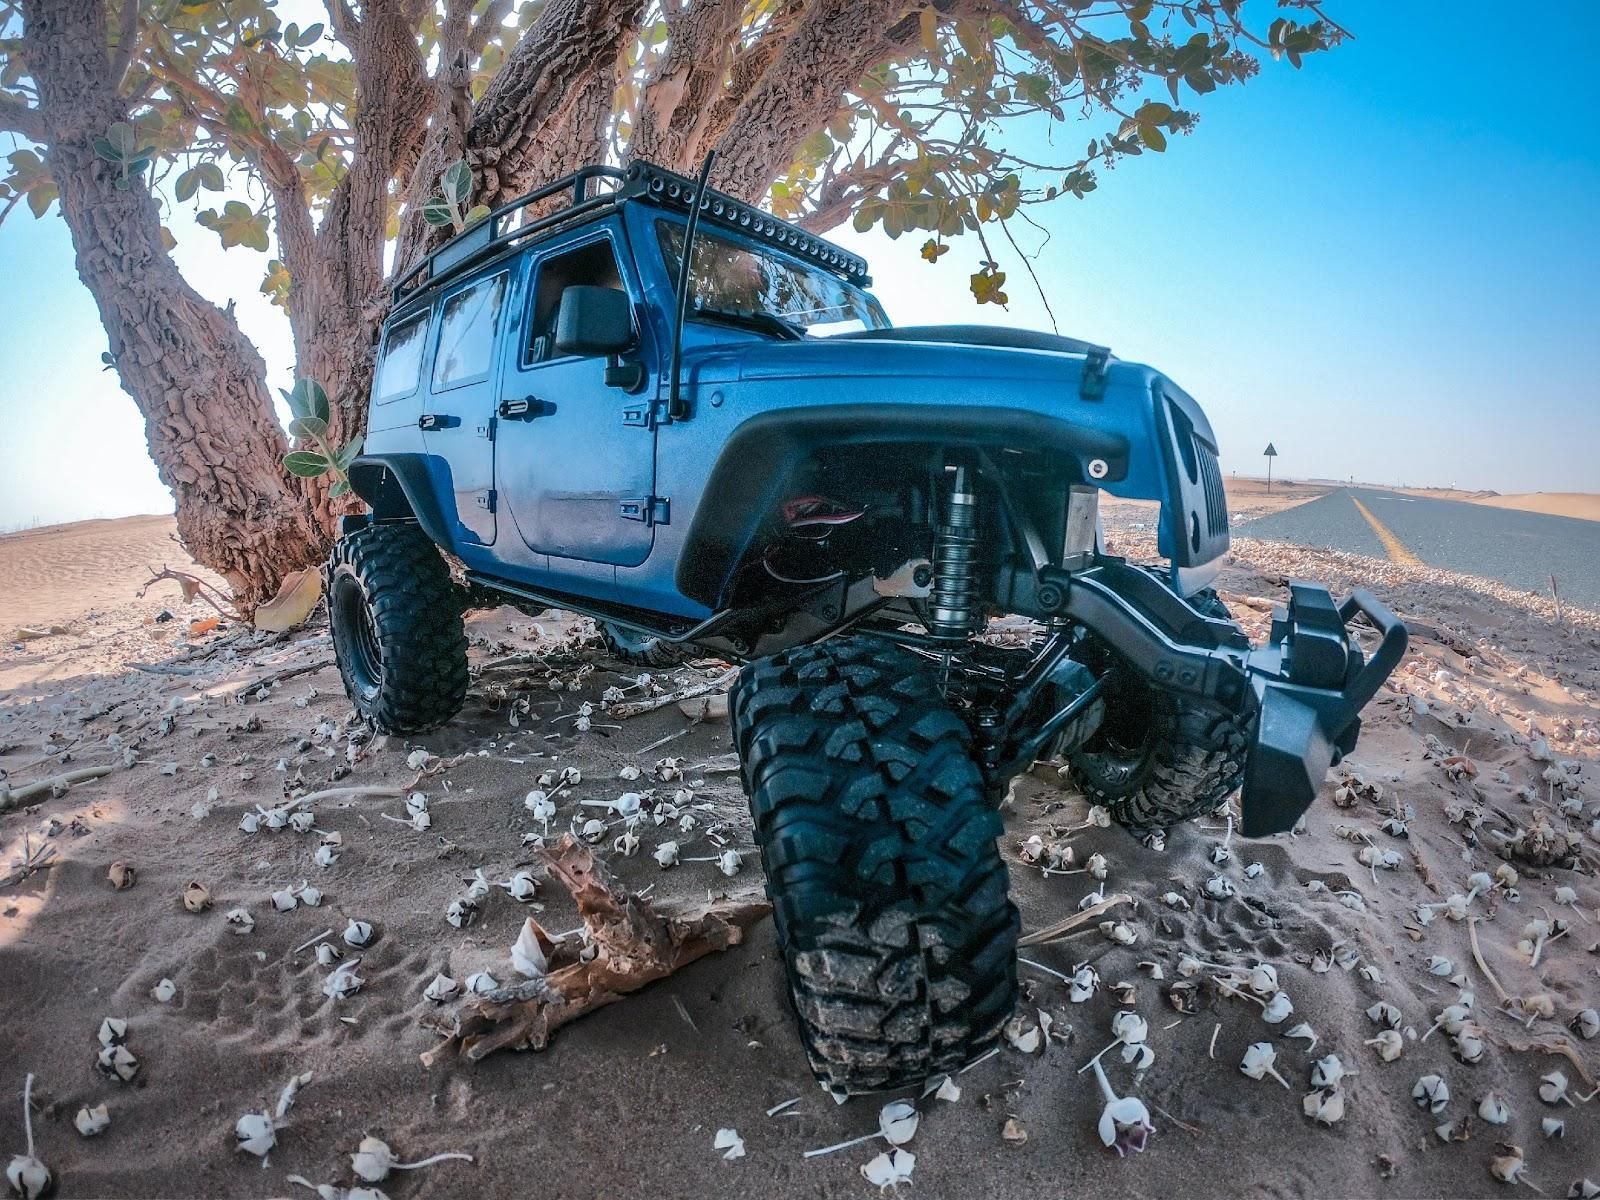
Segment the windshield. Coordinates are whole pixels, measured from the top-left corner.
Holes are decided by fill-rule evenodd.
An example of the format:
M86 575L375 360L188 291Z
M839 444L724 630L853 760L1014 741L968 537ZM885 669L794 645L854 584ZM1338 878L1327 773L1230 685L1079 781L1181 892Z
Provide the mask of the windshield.
M890 324L878 302L870 294L822 270L783 255L719 236L702 225L697 235L690 275L690 319L728 318L759 329L764 322L780 335L786 325L790 334L824 336L866 329L886 328ZM656 226L666 264L676 280L686 227L663 219Z

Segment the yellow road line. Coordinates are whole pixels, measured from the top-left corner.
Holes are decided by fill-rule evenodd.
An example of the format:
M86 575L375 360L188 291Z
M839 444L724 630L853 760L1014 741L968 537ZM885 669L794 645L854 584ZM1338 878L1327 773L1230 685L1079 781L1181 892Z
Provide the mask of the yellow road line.
M1377 536L1390 560L1401 564L1419 566L1423 565L1421 560L1405 546L1389 528L1356 497L1352 495L1351 500Z

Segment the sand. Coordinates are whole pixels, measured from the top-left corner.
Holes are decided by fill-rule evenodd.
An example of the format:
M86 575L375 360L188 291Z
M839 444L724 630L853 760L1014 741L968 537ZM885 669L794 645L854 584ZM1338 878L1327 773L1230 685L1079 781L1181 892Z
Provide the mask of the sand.
M1590 520L1600 521L1600 493L1531 493L1494 496L1474 501L1482 505Z
M389 1179L390 1196L872 1196L857 1171L878 1149L865 1145L807 1161L802 1153L876 1128L879 1098L834 1105L812 1082L787 1009L768 922L738 947L560 1032L548 1051L421 1067L439 1012L420 993L435 971L508 973L508 949L527 911L497 892L475 926L456 931L442 914L477 866L497 880L529 860L522 796L551 764L580 766L585 782L560 804L557 827L626 789L618 768L681 755L711 824L748 850L750 834L724 723L691 724L675 707L581 734L560 718L633 674L602 658L582 620L498 610L471 618L474 682L465 712L437 734L349 748L350 710L332 668L325 628L273 639L226 629L190 647L174 588L131 599L161 532L146 522L0 538L0 625L59 622L71 632L10 647L0 659L0 764L13 786L74 766L119 763L113 775L0 817L0 873L30 838L53 846L57 861L0 894L0 1154L21 1150L22 1077L35 1072L37 1153L56 1171L62 1196L306 1196L287 1177L351 1184L348 1156L364 1132L382 1136L407 1160L453 1150L474 1155ZM1035 1056L1009 1048L959 1077L959 1102L925 1102L911 1194L923 1197L1159 1196L1480 1196L1507 1192L1487 1171L1499 1140L1523 1146L1530 1179L1551 1196L1599 1169L1600 1104L1543 1105L1537 1078L1559 1067L1585 1092L1570 1061L1514 1046L1568 1038L1591 1077L1600 1071L1600 1043L1578 1043L1563 1023L1600 996L1595 840L1585 841L1581 871L1521 865L1516 898L1500 888L1471 902L1487 962L1511 994L1551 996L1551 1020L1505 1013L1472 959L1465 924L1413 914L1501 864L1493 835L1540 814L1578 831L1600 812L1595 696L1600 695L1600 617L1574 612L1559 626L1547 602L1481 581L1350 556L1241 541L1220 581L1224 595L1257 639L1288 574L1371 585L1420 629L1404 666L1368 711L1362 741L1294 836L1231 843L1229 863L1209 861L1227 835L1221 818L1179 828L1158 851L1113 828L1078 830L1088 807L1061 771L1043 764L1013 789L1002 843L1026 930L1075 912L1088 876L1045 876L1016 853L1031 833L1108 859L1107 891L1131 893L1138 943L1122 948L1092 930L1027 956L1061 973L1092 961L1106 982L1130 981L1157 1058L1140 1076L1112 1055L1112 1084L1149 1105L1156 1129L1146 1153L1119 1161L1094 1134L1101 1103L1080 1065L1110 1040L1111 992L1071 1005L1060 979L1025 965L1025 1011L1053 1015L1052 1040ZM400 802L366 799L316 805L318 827L342 832L346 850L332 869L314 866L315 835L239 832L240 816L296 787L411 783L414 746L457 763L421 781L435 822L422 834L381 818ZM1476 1067L1459 1062L1441 1033L1379 1063L1367 1007L1387 999L1419 1036L1459 987L1425 969L1429 954L1447 956L1475 996L1489 1050ZM1191 1014L1168 1000L1184 954L1226 964L1273 963L1295 1013L1270 1027L1252 1001L1224 996L1207 969ZM607 859L631 886L685 901L760 887L754 859L732 880L706 862L660 871L648 853L667 833L647 825L639 857ZM304 941L355 916L377 926L357 996L335 1003ZM234 1121L271 1103L291 1074L312 1072L266 1165L234 1149ZM1331 1051L1352 1069L1344 1121L1325 1129L1300 1114L1313 1060ZM95 1032L104 1016L127 1017L141 1073L127 1086L94 1072ZM1574 922L1532 969L1515 947L1525 922L1548 913ZM1466 1119L1491 1089L1511 1106L1510 1124L1494 1129L1473 1115L1464 1141L1441 1142L1433 1126ZM1246 1046L1270 1039L1292 1090L1239 1073ZM1455 1097L1437 1118L1411 1104L1411 1085L1426 1071L1444 1075ZM322 907L274 913L267 894L308 878L327 894ZM1345 830L1402 855L1399 870L1370 872ZM71 1128L78 1106L106 1102L113 1123L93 1141ZM1114 515L1107 521L1120 550L1149 554L1151 531ZM556 931L576 924L570 902L547 887L539 919ZM190 915L178 895L191 878L211 887L215 909ZM738 1129L748 1156L725 1162L711 1144L719 1126ZM1576 764L1569 797L1542 778L1552 757ZM105 871L117 859L140 871L132 890L112 892ZM255 916L250 935L229 933L222 913L241 904ZM1236 899L1209 900L1201 885L1218 872L1237 886ZM1381 832L1384 811L1411 813L1405 841ZM1449 814L1482 805L1475 846ZM1335 785L1355 774L1370 785L1338 808ZM1314 1053L1285 1032L1303 1020L1319 1035ZM685 858L714 852L703 831L685 840ZM1567 1120L1563 1141L1541 1136L1544 1116ZM1475 779L1444 766L1450 754L1471 756ZM262 691L255 681L301 667L314 668ZM1336 946L1360 962L1316 970ZM1019 1147L1000 1136L1012 1116L1028 1136ZM149 995L163 977L178 988L168 1005ZM1576 909L1556 905L1558 886L1576 888ZM174 660L175 675L129 669ZM1579 819L1557 813L1560 798L1582 805Z

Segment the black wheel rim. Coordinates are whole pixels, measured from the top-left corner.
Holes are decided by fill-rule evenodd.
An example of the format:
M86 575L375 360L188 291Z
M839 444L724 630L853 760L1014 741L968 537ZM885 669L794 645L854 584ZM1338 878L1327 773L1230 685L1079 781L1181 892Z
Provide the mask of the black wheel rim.
M376 697L382 683L382 660L376 628L371 610L360 584L353 576L347 574L336 577L332 599L332 617L337 653L361 699L369 702Z
M1103 692L1107 699L1102 724L1084 748L1086 752L1097 754L1126 768L1136 767L1146 755L1155 713L1149 688L1139 680L1114 669Z

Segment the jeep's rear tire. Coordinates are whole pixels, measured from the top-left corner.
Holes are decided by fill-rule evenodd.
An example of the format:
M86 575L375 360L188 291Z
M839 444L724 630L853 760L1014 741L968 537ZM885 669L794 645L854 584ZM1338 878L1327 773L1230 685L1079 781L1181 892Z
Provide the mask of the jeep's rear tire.
M461 597L438 550L418 526L377 524L338 540L329 558L325 580L335 656L347 694L359 713L386 734L414 734L436 728L453 718L464 704L468 682L467 646Z
M1099 730L1082 748L1066 755L1072 779L1091 802L1106 807L1114 821L1138 834L1153 833L1216 810L1241 785L1249 742L1249 717L1181 698L1151 685L1124 668L1113 667L1105 693L1105 716ZM1212 589L1205 589L1188 601L1201 615L1231 620L1231 613Z
M596 625L608 653L612 656L633 665L660 668L676 666L693 657L693 649L687 646L667 641L657 636L609 621L597 620Z
M745 666L732 693L731 715L791 996L812 1069L829 1089L855 1094L912 1085L962 1066L994 1044L1015 1003L1018 913L1008 897L1006 869L996 847L1002 820L987 803L967 726L947 704L926 661L887 642L851 636L789 651Z

